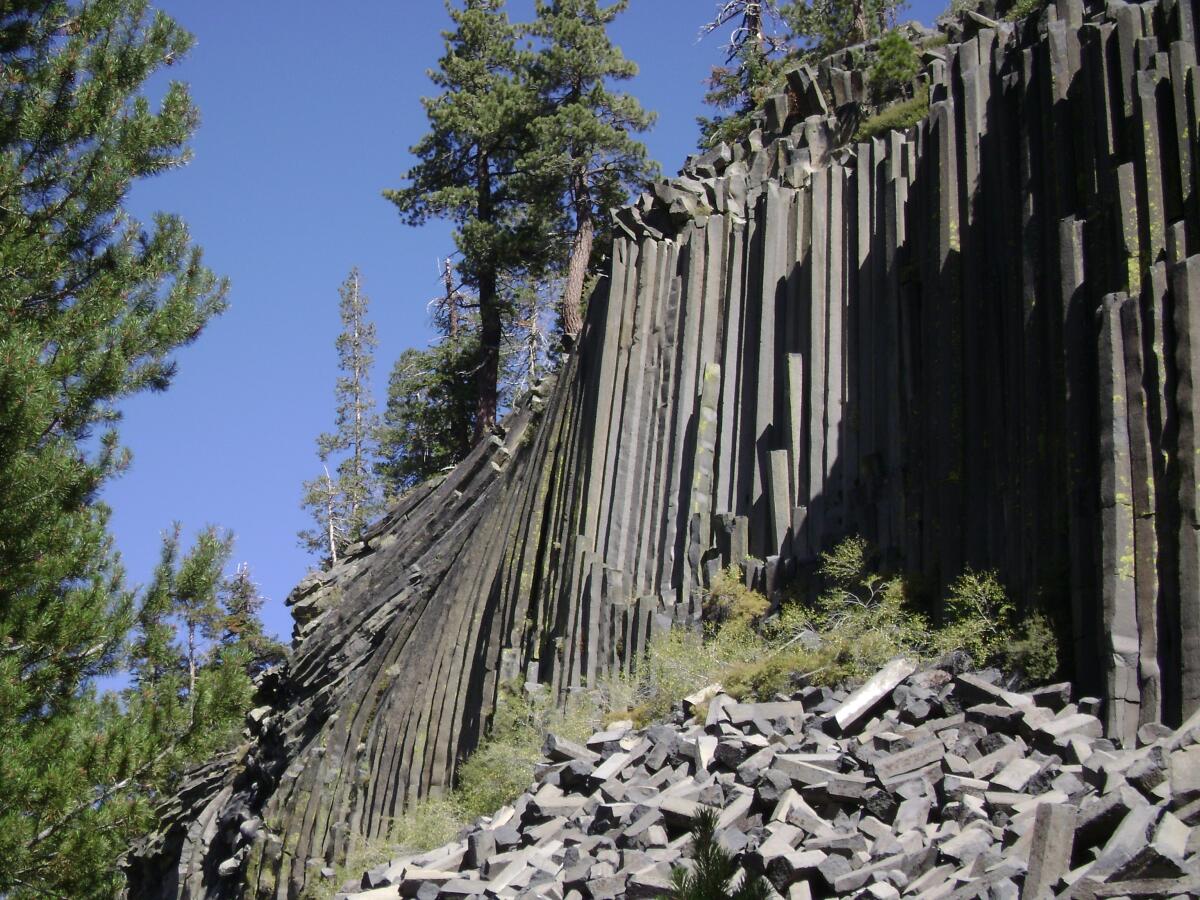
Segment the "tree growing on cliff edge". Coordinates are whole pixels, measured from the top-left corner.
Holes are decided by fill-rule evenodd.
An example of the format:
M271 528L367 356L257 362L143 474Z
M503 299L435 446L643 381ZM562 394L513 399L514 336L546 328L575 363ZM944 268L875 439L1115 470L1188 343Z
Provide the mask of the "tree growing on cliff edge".
M442 292L428 304L437 339L426 349L411 348L404 351L395 363L390 374L385 408L378 431L379 453L375 468L386 497L397 496L429 477L446 470L464 458L471 449L475 415L477 411L473 366L478 362L478 305L459 286L455 267L447 257L441 268Z
M714 16L701 29L701 35L709 35L731 26L724 64L712 68L704 101L721 112L711 118L701 116L698 120L705 145L730 139L749 129L748 116L762 101L764 91L776 73L778 52L786 40L779 32L782 19L777 0L722 0L717 6Z
M704 101L718 110L717 116L699 118L702 145L741 139L753 127L750 117L770 92L783 89L782 71L787 60L802 59L814 60L857 43L881 36L894 26L897 14L906 6L905 0L758 0L726 0L718 5L716 16L701 29L706 35L733 23L725 64L713 67Z
M529 79L539 102L538 114L531 122L531 150L520 163L523 170L533 174L538 186L528 192L532 203L540 197L554 202L547 214L567 238L566 271L561 307L561 331L572 340L582 328L582 299L597 230L607 223L607 210L625 203L634 188L655 178L658 167L647 159L646 147L631 135L647 130L655 118L630 95L609 89L611 83L630 80L638 70L609 39L608 27L628 6L628 0L619 0L603 8L597 0L538 0L530 32L540 44L529 66Z
M474 372L476 409L473 419L473 443L490 433L497 418L501 345L505 324L512 314L500 281L521 272L540 271L549 253L545 221L518 191L517 171L520 159L529 149L529 122L536 110L536 96L519 74L527 64L527 53L518 47L519 29L509 21L503 0L466 0L461 8L447 4L454 29L445 33L445 52L430 77L440 94L422 99L431 130L411 149L418 162L406 174L407 185L384 193L395 203L405 221L416 226L436 217L455 221L454 239L461 255L459 271L478 297L479 330Z
M132 184L183 164L198 117L184 85L171 84L156 107L139 95L147 78L187 54L192 39L165 15L150 13L146 0L21 0L5 4L0 20L0 271L0 530L0 896L111 896L113 863L130 823L98 799L124 787L137 757L120 732L118 711L86 686L115 667L133 611L108 531L108 511L96 500L102 485L128 463L115 429L119 401L142 391L166 389L174 371L172 352L195 339L224 304L226 286L204 266L182 220L161 213L145 228L122 208Z
M380 509L379 487L373 471L377 423L370 386L370 370L377 341L374 325L368 319L369 299L363 290L361 274L355 266L339 289L339 312L343 328L336 340L339 374L335 384L335 429L317 437L318 455L324 470L320 476L305 483L302 505L314 518L314 527L300 533L301 543L312 551L325 555L331 563L336 563L347 545L359 539L364 527Z

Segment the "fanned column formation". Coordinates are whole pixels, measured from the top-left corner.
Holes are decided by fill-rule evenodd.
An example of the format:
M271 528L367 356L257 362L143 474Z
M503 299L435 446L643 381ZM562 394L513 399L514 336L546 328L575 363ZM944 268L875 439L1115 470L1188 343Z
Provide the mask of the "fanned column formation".
M967 567L997 569L1014 599L1052 611L1070 640L1080 687L1103 696L1108 736L1127 745L1146 722L1177 723L1200 707L1200 392L1200 222L1197 191L1200 128L1194 8L1185 0L1095 5L1063 0L1017 26L966 14L945 46L924 51L930 112L915 128L854 142L838 113L863 95L863 79L839 56L789 73L787 93L770 99L748 141L710 150L617 215L610 275L592 299L581 343L556 378L524 400L497 437L444 478L406 496L342 564L296 589L297 647L288 667L268 680L244 747L183 786L168 825L128 859L134 897L295 897L315 871L339 863L359 836L378 837L414 798L445 790L486 725L502 683L535 680L562 695L636 663L653 629L699 624L701 588L718 568L738 563L768 593L799 577L841 536L860 533L880 549L884 566L943 587Z

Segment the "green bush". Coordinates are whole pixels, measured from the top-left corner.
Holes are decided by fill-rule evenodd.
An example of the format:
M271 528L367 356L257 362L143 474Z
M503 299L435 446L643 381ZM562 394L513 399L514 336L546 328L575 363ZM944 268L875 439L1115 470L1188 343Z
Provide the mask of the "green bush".
M1009 642L1014 610L995 572L976 572L968 567L951 585L943 604L946 623L936 642L938 651L945 652L955 649L965 650L977 664L983 665L995 659L1003 647Z
M739 699L768 700L777 694L791 692L799 683L830 684L869 676L898 655L932 659L952 650L964 650L978 666L994 664L1035 684L1052 679L1058 670L1057 639L1049 621L1041 614L1019 620L995 572L964 571L951 586L943 604L944 624L937 629L912 605L904 579L878 576L870 566L871 549L863 539L851 536L822 555L818 573L827 585L814 604L788 603L761 624L752 618L730 619L718 627L703 646L695 636L668 656L676 661L679 676L656 701L652 712L660 717L670 709L673 700L705 683L720 682L726 691ZM744 609L765 608L766 600L743 596L744 588L737 587L737 604Z
M1017 0L1004 16L1006 20L1014 22L1027 17L1036 13L1046 5L1046 0Z
M532 783L536 766L542 759L542 747L547 733L552 732L570 740L584 740L603 724L603 714L596 694L582 693L574 696L562 707L556 705L548 691L530 696L504 687L500 694L490 730L475 750L458 768L458 784L452 798L461 812L462 818L468 821L491 813L517 797Z
M393 824L390 834L390 843L399 850L421 852L439 847L451 841L468 822L462 806L455 796L427 797L410 806Z
M890 30L880 39L874 62L868 72L868 80L877 103L886 98L907 93L907 87L920 71L920 62L916 49L902 33L896 30Z
M881 135L893 130L905 130L917 124L929 113L929 90L927 85L922 85L914 97L894 104L885 108L875 115L869 117L861 123L855 135L855 140L862 141Z
M489 739L482 743L460 767L457 798L466 818L473 819L493 812L521 794L532 782L536 765L541 759L541 742L513 737L505 739Z
M1027 682L1034 685L1050 683L1057 677L1060 665L1058 650L1058 638L1049 617L1040 612L1034 612L1016 627L1007 645L1000 649L1000 662L1005 671L1022 674Z
M1059 668L1058 637L1050 621L1043 613L1036 611L1021 618L1007 596L995 572L976 572L968 568L952 585L944 602L947 624L936 633L932 651L938 654L958 649L966 651L977 666L996 665L1008 674L1018 676L1031 685L1046 683L1055 677Z
M635 672L628 676L614 676L605 684L603 693L610 711L607 720L630 719L639 727L666 717L677 701L709 684L719 682L726 673L762 655L762 639L748 621L731 620L710 629L706 635L684 629L672 629L651 635L645 658L639 661Z
M717 624L732 622L748 624L761 618L769 609L769 601L761 594L746 586L740 567L731 566L718 573L708 591L704 603L704 614L706 622Z

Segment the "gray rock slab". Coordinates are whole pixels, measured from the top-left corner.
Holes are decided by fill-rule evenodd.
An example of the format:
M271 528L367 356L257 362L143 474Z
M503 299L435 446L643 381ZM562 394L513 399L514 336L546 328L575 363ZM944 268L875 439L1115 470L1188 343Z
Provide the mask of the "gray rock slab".
M914 661L904 658L897 658L891 662L848 697L839 707L833 717L839 729L845 734L854 727L883 700L906 678L916 670L917 665Z

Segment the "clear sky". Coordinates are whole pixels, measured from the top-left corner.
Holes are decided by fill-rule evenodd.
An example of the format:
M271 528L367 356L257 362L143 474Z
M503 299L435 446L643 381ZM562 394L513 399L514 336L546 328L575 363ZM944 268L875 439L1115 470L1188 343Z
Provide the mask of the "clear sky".
M380 191L398 185L411 160L407 150L426 130L419 98L433 91L425 73L438 59L448 18L441 0L354 0L337 4L302 0L158 0L162 7L197 37L189 59L167 71L170 78L188 82L203 117L189 166L136 187L129 206L141 218L159 209L183 214L212 268L231 279L230 310L178 357L179 373L168 393L135 398L124 405L123 440L134 452L133 468L105 491L119 548L134 584L149 580L163 531L179 519L189 540L204 524L218 524L237 533L236 561L248 562L268 601L264 616L269 630L286 639L292 624L282 601L313 563L294 538L308 523L298 505L301 482L318 472L314 438L332 426L338 288L352 266L360 267L379 339L373 387L382 401L391 364L403 349L430 340L425 303L438 291L437 260L453 250L448 225L406 228ZM645 141L668 175L695 149L704 77L720 56L726 34L698 40L698 31L716 0L636 0L612 29L616 41L642 71L626 88L660 116ZM915 0L904 16L928 23L945 5L935 0ZM534 0L509 0L513 19L528 18Z

